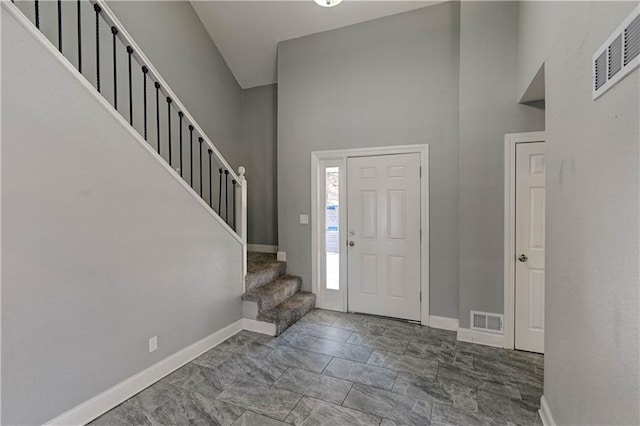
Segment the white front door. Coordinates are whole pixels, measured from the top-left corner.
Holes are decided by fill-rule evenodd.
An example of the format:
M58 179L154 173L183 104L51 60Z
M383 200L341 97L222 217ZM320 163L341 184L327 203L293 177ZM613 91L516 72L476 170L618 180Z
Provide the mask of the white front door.
M515 285L515 349L544 353L544 311L545 289L545 155L543 141L533 143L517 143L516 148L516 234Z
M347 158L347 180L348 199L347 203L348 277L348 311L360 312L419 321L421 309L420 216L420 153Z

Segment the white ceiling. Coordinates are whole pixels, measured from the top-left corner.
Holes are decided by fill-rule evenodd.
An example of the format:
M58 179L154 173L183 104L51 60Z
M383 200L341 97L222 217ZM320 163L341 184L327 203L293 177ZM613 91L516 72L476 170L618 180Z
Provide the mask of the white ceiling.
M229 1L201 1L191 0L193 6L242 88L249 88L277 82L276 72L277 48L278 42L346 26L431 5L442 1L424 1L420 0L406 1L377 0L373 1L355 0L346 0L332 8L319 7L311 0L265 1L247 1L243 0Z

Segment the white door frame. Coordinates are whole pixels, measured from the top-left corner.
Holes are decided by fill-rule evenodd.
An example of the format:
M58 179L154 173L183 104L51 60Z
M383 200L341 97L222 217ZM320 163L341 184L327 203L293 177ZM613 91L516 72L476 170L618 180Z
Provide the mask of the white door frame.
M504 342L503 347L507 349L515 349L515 343L515 236L516 218L515 214L516 206L515 202L516 188L516 147L518 143L545 142L545 131L538 132L505 134L505 149L504 154L505 170L504 188L505 192L504 201Z
M422 233L421 246L421 325L428 325L429 315L429 145L425 144L415 145L393 146L322 151L315 151L311 153L311 183L312 203L311 214L312 236L312 290L317 296L317 307L323 307L322 293L319 289L319 285L322 281L320 263L322 254L318 248L318 244L324 237L324 230L318 216L318 209L324 201L319 198L323 191L319 186L323 180L320 175L322 171L320 165L323 160L338 160L341 169L340 178L340 205L345 207L340 209L340 218L341 226L339 232L340 244L346 246L347 195L346 186L346 173L347 158L355 157L415 153L420 153L421 175L421 212L420 217ZM340 256L340 290L342 294L342 311L347 312L347 256Z

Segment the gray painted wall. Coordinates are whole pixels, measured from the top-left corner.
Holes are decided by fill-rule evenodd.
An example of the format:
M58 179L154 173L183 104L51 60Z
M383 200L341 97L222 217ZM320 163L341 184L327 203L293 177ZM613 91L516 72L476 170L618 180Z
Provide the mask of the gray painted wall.
M246 175L248 183L248 244L278 245L277 196L277 85L267 85L251 89L243 90L243 97L241 127L240 160L247 170Z
M504 201L504 134L511 133L544 130L544 110L517 104L518 6L517 2L461 2L460 45L460 113L459 146L459 253L460 264L459 313L460 327L469 328L470 310L503 313Z
M591 97L591 56L638 3L590 3L574 2L570 13L571 21L558 36L545 64L547 119L547 253L545 364L544 393L557 424L640 424L640 361L639 211L640 71L636 70L624 80L594 102Z
M309 225L299 225L299 213L309 214L311 206L310 153L316 150L430 143L430 201L431 263L430 280L431 314L458 317L458 225L457 221L458 207L457 185L458 173L458 82L459 4L452 2L280 43L278 65L278 232L280 249L286 251L289 272L302 276L305 289L311 289L311 229Z
M170 355L241 318L240 295L242 291L241 246L184 187L179 184L105 109L8 14L2 12L2 231L2 402L2 424L42 424ZM148 338L158 335L160 349L149 355Z

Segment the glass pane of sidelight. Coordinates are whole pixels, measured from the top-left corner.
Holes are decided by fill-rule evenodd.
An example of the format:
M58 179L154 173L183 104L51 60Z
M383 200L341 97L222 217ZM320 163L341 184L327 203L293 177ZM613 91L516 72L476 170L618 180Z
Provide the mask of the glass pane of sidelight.
M339 290L340 269L339 267L340 263L339 258L340 254L339 223L339 167L325 167L325 244L326 266L326 289Z

